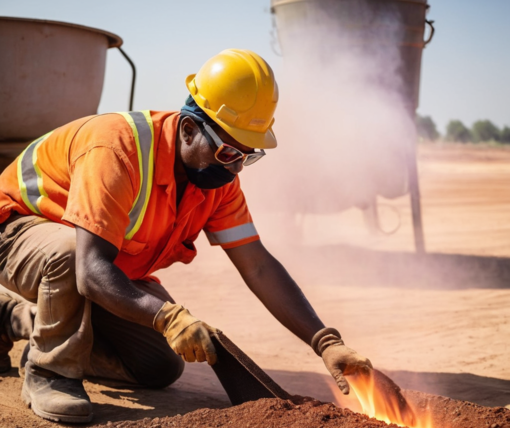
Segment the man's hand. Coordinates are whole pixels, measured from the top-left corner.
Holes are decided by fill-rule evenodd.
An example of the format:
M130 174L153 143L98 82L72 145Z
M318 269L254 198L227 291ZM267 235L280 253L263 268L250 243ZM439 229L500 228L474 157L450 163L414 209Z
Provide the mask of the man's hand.
M352 349L347 347L342 340L337 330L330 328L325 328L318 331L314 336L312 340L312 347L317 354L322 357L325 365L335 380L339 388L345 395L349 394L350 388L348 383L344 376L358 374L369 374L371 369L373 368L371 362L366 358L360 355Z
M154 329L162 333L166 338L171 348L187 362L203 362L207 360L209 365L215 364L217 360L216 352L210 336L220 332L218 330L192 316L189 311L180 305L170 303L166 302L159 311L154 319Z

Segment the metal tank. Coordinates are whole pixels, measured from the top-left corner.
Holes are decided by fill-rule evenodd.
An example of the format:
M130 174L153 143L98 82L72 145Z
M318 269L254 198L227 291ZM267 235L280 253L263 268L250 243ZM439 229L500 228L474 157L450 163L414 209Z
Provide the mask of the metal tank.
M396 64L402 85L400 89L413 110L418 107L422 50L431 39L434 31L433 22L426 19L426 12L429 6L426 0L272 0L271 10L275 17L279 42L284 56L288 55L303 54L303 50L315 50L315 56L319 51L324 56L334 56L340 54L345 50L359 49L370 54L386 50L390 46L398 47L400 54ZM324 19L335 20L339 31L331 37L325 34L319 46L305 45L294 41L302 39L296 36L305 32L319 31ZM425 25L431 26L428 39L424 41ZM384 71L381 76L384 80Z
M0 163L4 164L17 155L25 147L26 143L72 120L97 113L103 86L107 49L114 47L120 48L123 42L119 36L102 30L69 23L43 20L8 17L0 17Z
M385 56L387 66L375 71L372 78L376 80L378 85L387 85L390 90L399 93L410 116L414 119L419 101L419 94L422 50L432 38L434 32L433 21L426 20L426 13L429 6L426 0L271 0L271 9L276 27L279 44L283 56L304 61L315 61L325 64L332 63L345 55L355 52L361 53L366 58ZM424 244L417 170L415 141L410 141L407 165L409 190L411 201L416 249L418 253L424 253ZM303 43L303 34L315 35ZM426 25L430 27L426 41L424 39Z

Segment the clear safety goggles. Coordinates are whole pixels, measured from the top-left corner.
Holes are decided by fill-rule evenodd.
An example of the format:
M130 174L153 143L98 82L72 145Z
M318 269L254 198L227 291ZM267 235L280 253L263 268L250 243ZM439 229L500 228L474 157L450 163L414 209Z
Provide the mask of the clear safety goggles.
M227 165L238 161L242 159L243 166L249 166L256 162L264 156L266 152L262 149L255 149L255 152L247 154L234 147L223 142L213 129L205 122L202 124L205 131L204 135L215 153L216 160L221 163Z

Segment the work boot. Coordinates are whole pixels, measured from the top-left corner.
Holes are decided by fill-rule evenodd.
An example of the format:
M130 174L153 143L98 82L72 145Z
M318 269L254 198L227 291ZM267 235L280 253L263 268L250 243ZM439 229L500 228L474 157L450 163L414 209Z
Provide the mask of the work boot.
M81 380L72 379L66 378L55 373L37 366L28 361L25 366L25 378L22 390L22 398L26 405L31 408L34 413L42 418L57 422L72 423L86 423L91 421L93 416L91 403L89 398L83 387Z
M11 368L11 361L8 352L12 349L13 345L11 327L11 314L14 307L16 306L17 302L9 296L5 294L0 294L0 373L8 372Z

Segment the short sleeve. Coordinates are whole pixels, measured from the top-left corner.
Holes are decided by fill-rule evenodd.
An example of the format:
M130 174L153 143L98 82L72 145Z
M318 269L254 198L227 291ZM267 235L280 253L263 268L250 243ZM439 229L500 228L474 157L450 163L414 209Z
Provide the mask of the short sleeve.
M97 146L91 149L80 156L70 167L70 186L67 204L63 219L103 238L120 249L123 241L126 229L129 224L129 213L134 200L132 182L125 163L112 147Z
M221 245L222 248L227 249L243 245L260 239L247 206L245 198L240 186L239 178L237 178L230 184L223 195L217 208L209 218L204 228L207 237L211 245Z

